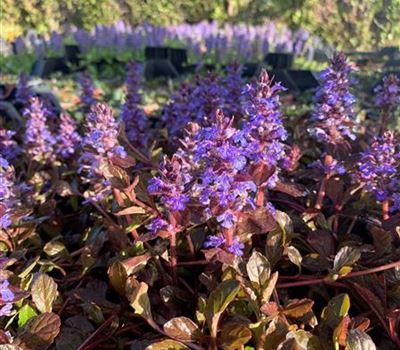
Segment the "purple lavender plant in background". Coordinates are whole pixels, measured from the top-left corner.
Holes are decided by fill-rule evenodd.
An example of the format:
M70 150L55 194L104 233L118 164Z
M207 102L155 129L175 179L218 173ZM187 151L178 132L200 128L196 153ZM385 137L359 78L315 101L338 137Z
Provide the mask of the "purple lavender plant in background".
M25 152L31 156L32 160L35 160L39 162L49 162L54 158L53 149L56 142L55 138L51 133L47 125L47 119L50 115L48 110L43 105L40 99L35 97L30 100L30 105L24 110L23 114L27 119L25 127L25 133L23 141Z
M76 151L82 140L81 136L79 134L76 129L77 125L76 121L72 117L67 114L61 114L60 118L60 122L57 136L56 137L56 141L55 152L61 159L65 159L71 157Z
M140 83L140 77L139 66L136 62L132 61L127 64L126 86L127 90L124 104L121 111L121 118L125 125L125 129L129 142L136 146L146 146L148 142L148 138L149 134L148 129L148 120L143 110L140 106L141 98L139 91Z
M354 82L350 75L353 70L352 65L347 62L346 56L342 53L336 53L332 59L329 67L321 72L320 76L321 84L317 91L315 96L316 104L315 109L311 116L311 120L312 126L309 130L310 134L319 141L335 146L355 138L354 131L355 122L353 118L353 107L355 100L349 89Z

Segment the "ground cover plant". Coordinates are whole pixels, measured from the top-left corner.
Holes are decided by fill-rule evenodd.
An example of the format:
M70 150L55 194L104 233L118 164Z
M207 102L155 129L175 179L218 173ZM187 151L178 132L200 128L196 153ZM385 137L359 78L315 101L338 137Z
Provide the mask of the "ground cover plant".
M375 87L365 120L356 107L355 92L361 88L354 78L355 68L342 53L336 53L321 76L310 110L292 114L285 113L295 105L294 97L285 93L285 88L264 70L256 80L242 81L240 63L231 63L224 73L211 72L184 80L152 117L143 102L141 78L137 62L127 64L124 103L107 105L87 72L78 74L79 97L74 107L61 111L52 100L36 93L26 76L21 76L11 99L22 115L16 120L3 120L0 131L0 344L1 349L212 349L398 349L400 317L400 148L396 125L400 100L400 79L390 74Z

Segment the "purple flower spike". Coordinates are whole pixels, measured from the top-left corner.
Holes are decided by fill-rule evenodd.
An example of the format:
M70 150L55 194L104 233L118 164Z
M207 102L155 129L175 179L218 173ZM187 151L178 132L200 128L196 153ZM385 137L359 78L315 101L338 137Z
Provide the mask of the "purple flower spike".
M383 78L383 85L377 86L375 90L376 96L376 104L377 106L390 111L391 109L400 104L400 80L395 74L391 74Z
M128 160L128 156L123 146L120 145L118 138L120 127L119 122L114 119L111 108L105 104L99 103L93 105L90 112L87 116L86 123L86 135L82 141L83 152L80 158L80 172L86 172L84 181L92 184L95 194L88 196L95 201L100 200L106 197L111 191L110 183L103 178L103 174L102 167L107 164L120 160Z
M54 157L53 148L56 141L54 137L51 133L47 125L47 119L50 115L47 109L43 105L40 99L36 97L31 99L30 104L23 112L24 116L27 117L26 128L24 138L24 147L26 151L32 158L34 160L41 162L46 162L51 161Z
M192 178L189 172L190 170L190 165L182 158L175 154L170 161L166 156L160 166L161 177L156 177L150 180L148 188L149 193L155 195L159 195L163 204L172 212L177 211L182 211L186 209L186 204L189 202L190 198L189 194L185 190L185 185L189 183Z
M10 212L14 205L15 197L14 176L14 172L6 160L0 156L0 229L7 229L11 225Z
M90 111L91 106L95 104L96 102L95 98L94 97L94 89L95 89L93 80L89 73L85 72L80 75L78 82L80 86L81 92L80 99L83 106L84 112L86 112Z
M363 185L366 190L374 194L378 201L390 200L391 199L395 202L393 207L397 209L400 189L400 150L398 149L399 139L392 132L386 131L383 136L375 139L369 148L362 153L361 157L355 177L357 182Z
M141 98L139 91L140 81L139 66L136 62L132 61L127 64L127 72L126 81L127 93L125 99L125 103L122 107L121 114L121 118L125 125L126 134L130 142L135 145L143 146L147 145L148 139L148 120L142 108L140 108Z
M57 136L56 153L59 157L64 158L68 158L72 156L75 152L77 148L81 141L81 137L76 130L76 121L70 116L66 114L62 114L60 118L60 122L58 134Z
M15 140L13 140L13 136L16 135L14 131L3 129L5 128L0 128L0 154L9 162L16 158L16 157L20 152L20 148Z
M349 90L354 81L350 76L353 69L351 65L347 61L346 56L342 53L336 53L332 59L329 67L320 73L321 86L318 89L315 96L316 104L315 109L311 116L311 121L313 125L309 130L310 134L319 141L334 145L342 144L349 140L355 139L354 130L353 107L355 99Z

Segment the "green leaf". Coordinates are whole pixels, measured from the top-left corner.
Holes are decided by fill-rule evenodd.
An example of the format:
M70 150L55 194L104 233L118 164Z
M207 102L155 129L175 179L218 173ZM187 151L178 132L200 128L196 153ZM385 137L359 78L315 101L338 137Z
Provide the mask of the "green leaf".
M19 309L18 314L18 325L19 327L23 327L32 317L37 316L37 314L35 310L28 304L25 305Z
M218 344L222 349L227 350L233 350L241 348L244 345L252 338L252 333L249 328L242 324L231 323L224 326L218 339Z
M227 280L218 285L216 289L211 292L206 304L205 313L206 318L210 328L213 337L216 337L217 332L217 328L220 315L223 313L229 304L229 303L233 301L240 289L240 285L238 281L234 280Z
M326 324L333 329L337 327L341 320L347 315L350 308L350 299L348 294L340 294L331 299L328 304L324 309L322 314L322 318L325 324Z
M52 311L52 305L57 296L57 285L52 278L44 274L40 274L33 283L31 290L32 299L39 311L43 313Z
M128 296L131 305L135 311L135 313L141 316L147 320L152 320L150 301L147 293L148 291L148 285L144 282L140 282L138 286L133 290L132 294Z
M177 341L168 339L158 342L154 343L146 347L145 350L190 350L187 346Z
M239 282L235 280L227 280L218 285L216 289L211 292L206 304L205 313L207 318L210 319L217 313L222 313L239 292L240 286Z
M254 283L258 288L262 288L270 277L271 269L268 259L260 253L254 250L246 266L247 271L250 281Z
M339 274L344 275L350 272L351 270L352 269L348 269L349 266L350 267L356 263L359 259L361 255L360 251L359 249L355 247L346 246L342 248L341 248L337 254L336 255L334 260L334 264L333 268L334 272ZM344 269L342 268L347 267L347 269Z
M302 317L306 314L311 311L314 304L314 301L310 299L306 299L295 300L291 301L284 309L282 313L289 317L296 318L300 318Z
M186 317L180 317L173 318L164 324L164 330L167 335L173 338L184 341L190 341L198 338L201 334L197 325L193 321Z
M61 321L59 316L53 313L44 313L31 319L30 319L16 340L16 344L24 349L35 350L44 350L48 348L53 342L56 337L60 331Z
M289 260L299 268L299 273L301 273L302 263L302 257L299 251L293 246L289 246L288 249L288 254Z
M351 329L347 337L347 343L345 349L346 350L376 350L376 347L370 336L363 332L357 329Z

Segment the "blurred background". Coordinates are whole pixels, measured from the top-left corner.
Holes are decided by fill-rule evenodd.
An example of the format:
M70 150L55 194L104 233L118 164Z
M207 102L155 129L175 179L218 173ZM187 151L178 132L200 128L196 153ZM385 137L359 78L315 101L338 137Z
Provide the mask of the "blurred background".
M137 0L1 0L1 12L0 35L3 40L12 41L21 35L26 34L29 29L34 29L37 33L45 35L53 31L64 32L66 27L74 27L90 30L97 25L109 25L121 20L125 23L134 26L146 22L153 25L166 26L184 22L195 23L202 21L218 21L218 23L243 23L257 25L272 21L285 25L292 30L303 29L319 37L322 41L339 49L350 50L370 50L385 46L400 46L400 0L159 0L155 1Z

